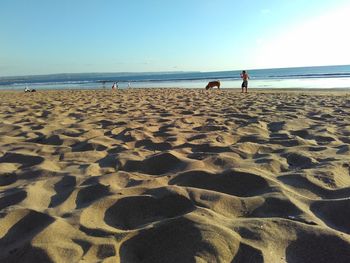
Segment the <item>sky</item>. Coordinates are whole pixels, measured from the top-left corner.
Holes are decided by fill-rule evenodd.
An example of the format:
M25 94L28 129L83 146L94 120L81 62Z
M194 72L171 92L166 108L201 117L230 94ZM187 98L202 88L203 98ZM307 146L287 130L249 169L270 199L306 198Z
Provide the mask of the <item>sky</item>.
M103 72L211 71L288 67L350 64L350 36L348 28L350 24L350 0L344 0L214 0L48 0L0 0L0 76L7 76L64 73Z

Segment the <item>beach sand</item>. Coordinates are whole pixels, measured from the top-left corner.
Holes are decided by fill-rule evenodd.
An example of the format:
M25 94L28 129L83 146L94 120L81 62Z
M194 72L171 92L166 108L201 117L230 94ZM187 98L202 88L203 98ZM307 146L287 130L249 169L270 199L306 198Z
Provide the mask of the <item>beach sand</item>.
M244 95L237 90L149 89L112 91L108 90L42 91L31 93L2 91L0 102L0 262L179 262L296 262L350 262L350 91L253 91Z

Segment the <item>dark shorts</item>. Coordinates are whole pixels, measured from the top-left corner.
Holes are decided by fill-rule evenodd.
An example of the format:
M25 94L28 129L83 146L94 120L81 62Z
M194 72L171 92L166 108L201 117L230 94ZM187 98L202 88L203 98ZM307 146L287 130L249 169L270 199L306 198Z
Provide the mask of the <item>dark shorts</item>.
M247 88L248 86L248 81L246 80L245 79L242 83L241 87L243 88L243 87Z

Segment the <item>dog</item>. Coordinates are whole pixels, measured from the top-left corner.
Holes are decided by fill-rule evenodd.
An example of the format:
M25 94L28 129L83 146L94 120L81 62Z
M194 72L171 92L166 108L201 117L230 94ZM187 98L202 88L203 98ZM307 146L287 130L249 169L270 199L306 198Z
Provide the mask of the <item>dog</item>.
M220 81L210 81L205 88L206 90L211 89L215 87L218 87L216 88L220 89Z

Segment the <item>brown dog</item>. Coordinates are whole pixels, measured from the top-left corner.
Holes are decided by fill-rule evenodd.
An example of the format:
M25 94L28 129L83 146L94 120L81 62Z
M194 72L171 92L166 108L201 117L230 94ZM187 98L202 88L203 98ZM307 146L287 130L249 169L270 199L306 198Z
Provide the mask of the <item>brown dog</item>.
M220 81L210 81L205 88L206 90L216 87L219 89L220 89Z

